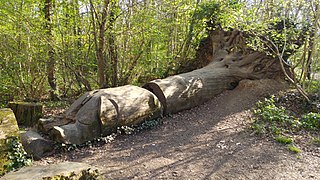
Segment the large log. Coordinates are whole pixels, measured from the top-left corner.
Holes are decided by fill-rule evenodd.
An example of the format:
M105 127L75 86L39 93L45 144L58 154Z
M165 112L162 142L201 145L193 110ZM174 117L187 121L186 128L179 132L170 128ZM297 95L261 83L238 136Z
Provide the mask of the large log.
M245 79L252 79L273 78L279 71L272 71L273 66L278 62L262 53L256 52L247 55L231 54L227 54L223 56L220 56L214 60L208 65L200 69L162 79L158 79L145 84L143 87L151 91L158 97L164 108L164 114L170 114L174 113L197 106L219 94L225 90L235 88L240 80Z
M164 114L172 114L178 112L182 110L189 109L198 105L206 101L216 95L227 89L232 89L234 85L239 79L235 77L227 76L229 74L227 69L221 68L212 70L212 66L207 66L207 67L187 73L182 74L169 77L164 79L160 79L152 81L142 86L155 94L158 98L162 104L164 108Z
M185 62L187 66L183 65L181 66L182 68L181 72L186 72L184 69L188 72L162 79L155 80L145 84L143 87L151 91L158 97L164 108L164 114L169 114L178 112L182 110L189 109L198 105L217 95L227 89L232 89L236 87L240 80L247 79L253 79L251 80L270 78L270 79L283 78L283 74L280 67L279 61L263 52L255 51L247 47L245 36L242 32L236 30L230 31L225 31L220 28L216 28L208 32L209 36L201 42L197 54L197 58L193 61ZM189 72L192 68L196 70Z
M86 93L73 103L66 113L65 118L75 120L75 123L53 128L53 135L57 141L70 144L80 144L93 139L102 135L108 135L115 131L119 126L129 126L141 123L147 119L153 119L162 115L162 107L156 96L147 90L136 86L127 85L121 87L97 90Z

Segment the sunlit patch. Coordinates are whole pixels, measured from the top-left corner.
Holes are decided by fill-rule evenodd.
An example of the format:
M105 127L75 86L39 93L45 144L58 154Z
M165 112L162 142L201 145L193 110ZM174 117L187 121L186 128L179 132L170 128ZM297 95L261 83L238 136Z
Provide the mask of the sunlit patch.
M203 88L203 83L201 79L199 78L192 78L189 80L189 84L191 84L183 91L179 97L181 98L181 97L185 98L194 96L198 92Z

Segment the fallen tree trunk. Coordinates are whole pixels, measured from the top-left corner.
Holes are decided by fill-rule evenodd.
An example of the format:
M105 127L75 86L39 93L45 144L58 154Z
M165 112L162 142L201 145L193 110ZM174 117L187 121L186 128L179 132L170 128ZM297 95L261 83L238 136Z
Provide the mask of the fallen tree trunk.
M162 116L162 107L156 96L147 90L136 86L127 85L115 88L102 89L86 93L73 103L67 112L65 118L74 120L75 123L62 126L55 126L52 130L53 135L57 141L69 144L80 144L98 137L111 134L112 132L116 131L117 127L125 126L129 126L141 123L146 120L156 118Z
M217 58L208 65L200 69L194 71L173 76L163 79L154 80L144 85L143 87L151 91L158 97L164 108L164 114L170 114L174 113L197 106L219 94L225 90L235 88L240 80L245 79L252 79L273 78L280 71L276 68L277 61L269 57L262 53L257 52L245 55L233 54L228 54L219 58Z
M214 65L187 73L173 76L164 79L160 79L152 81L142 86L155 94L158 98L162 104L164 108L164 114L172 114L180 111L185 109L189 109L198 105L206 101L216 95L220 93L224 90L234 88L240 78L228 76L228 69L220 68L213 70Z

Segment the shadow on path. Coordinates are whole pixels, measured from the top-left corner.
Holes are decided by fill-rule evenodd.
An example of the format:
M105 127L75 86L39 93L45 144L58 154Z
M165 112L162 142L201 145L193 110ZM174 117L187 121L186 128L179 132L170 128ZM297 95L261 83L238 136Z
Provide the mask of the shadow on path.
M277 179L291 177L296 177L299 179L309 177L313 173L319 171L320 167L318 164L308 164L306 169L300 165L307 162L309 157L299 159L294 155L290 154L285 148L265 139L260 139L255 136L250 135L249 125L249 121L251 114L248 110L260 99L264 96L274 93L280 89L274 88L270 88L270 84L265 83L258 86L254 84L244 85L239 87L234 90L225 92L208 102L198 107L172 115L163 119L163 124L153 129L132 135L125 135L120 137L114 142L95 149L90 154L83 157L73 153L74 161L85 162L100 168L106 179L273 179Z

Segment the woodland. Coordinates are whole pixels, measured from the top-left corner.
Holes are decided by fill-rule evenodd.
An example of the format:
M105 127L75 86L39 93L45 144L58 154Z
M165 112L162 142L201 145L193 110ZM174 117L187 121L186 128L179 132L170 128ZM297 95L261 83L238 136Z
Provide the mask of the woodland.
M73 97L77 97L87 91L101 88L122 86L127 84L142 85L152 80L190 71L205 66L214 59L212 47L219 49L219 53L243 55L259 52L254 58L265 56L280 62L281 66L276 66L286 72L287 78L300 89L317 88L319 84L313 77L318 77L319 67L319 33L320 13L319 2L315 0L265 0L261 1L249 0L217 0L213 1L199 0L194 1L186 0L165 1L145 0L106 0L102 1L84 0L45 0L41 1L29 0L0 1L0 36L2 44L0 48L0 106L5 106L7 102L12 100L35 101L59 100ZM260 76L249 70L243 78L255 79ZM262 60L266 66L271 68L270 61ZM229 39L224 45L220 43L222 39ZM210 38L215 38L214 42L208 42ZM239 74L232 76L239 80ZM267 70L259 73L263 76Z
M228 137L234 149L255 147L262 148L256 153L277 150L278 146L268 144L270 139L285 146L292 153L305 155L304 164L289 177L295 179L305 177L301 172L309 172L310 168L317 168L320 149L320 4L317 0L96 0L0 0L0 109L3 115L0 119L2 143L10 147L1 149L0 159L6 160L0 175L30 164L32 158L37 164L69 160L90 159L92 165L104 166L110 162L110 166L102 169L105 174L113 174L115 178L132 176L131 171L112 171L109 167L123 168L112 158L114 147L105 145L120 135L136 135L127 137L131 144L123 138L119 140L122 144L113 144L120 149L119 157L126 157L127 147L132 144L131 155L135 146L145 147L154 139L153 147L162 145L157 140L165 140L162 158L167 156L166 151L173 152L168 158L154 164L167 168L166 162L180 162L191 157L192 161L187 161L187 169L200 171L196 174L186 173L186 177L197 178L205 171L210 171L204 179L217 172L211 165L221 167L215 157L227 159L230 155L241 151L226 151ZM136 155L137 163L127 158L130 168L142 170L133 177L159 177L162 172L166 178L177 177L186 167L177 165L177 170L168 175L170 168L163 171L139 162L142 158L149 158L146 162L156 160L148 155L156 152L151 146L139 152L146 155ZM242 163L249 163L242 156L263 167L268 179L287 178L281 173L276 177L263 161L272 162L273 158L262 156L262 162L250 159L250 151L244 151L244 155L236 154L233 158ZM45 142L39 155L28 149L34 138ZM11 117L16 138L2 136L3 132L13 133L6 124ZM212 156L200 160L201 165L189 168L197 159L192 158L212 153ZM138 133L144 130L153 128L162 125L147 137ZM222 173L222 177L238 176L238 170L246 171L237 166L233 173ZM258 134L262 143L251 142L253 134ZM27 114L19 110L19 106L33 109ZM274 163L280 165L290 163L296 159ZM260 173L252 173L252 179L260 178ZM170 141L162 136L163 132L170 135ZM233 167L231 160L225 167ZM104 152L106 160L99 159ZM174 157L182 151L181 158ZM229 138L233 132L235 141ZM223 140L211 140L221 136ZM279 158L287 154L281 151ZM179 149L186 146L185 152ZM203 147L201 142L209 143ZM220 129L229 129L230 133ZM317 175L307 174L311 178ZM238 133L238 127L243 133Z

